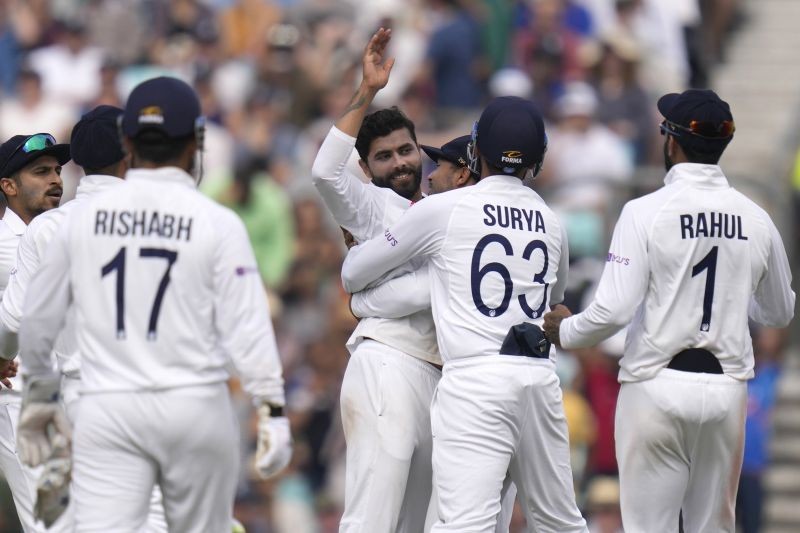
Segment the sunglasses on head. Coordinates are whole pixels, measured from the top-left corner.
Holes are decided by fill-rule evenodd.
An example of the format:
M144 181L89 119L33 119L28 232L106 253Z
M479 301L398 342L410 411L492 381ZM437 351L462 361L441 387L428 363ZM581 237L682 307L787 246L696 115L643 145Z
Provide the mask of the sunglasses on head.
M681 131L698 137L710 139L726 139L732 136L735 130L735 125L733 121L725 120L719 123L705 121L691 120L688 127L682 126L668 120L664 120L660 126L662 135L669 134L679 136Z

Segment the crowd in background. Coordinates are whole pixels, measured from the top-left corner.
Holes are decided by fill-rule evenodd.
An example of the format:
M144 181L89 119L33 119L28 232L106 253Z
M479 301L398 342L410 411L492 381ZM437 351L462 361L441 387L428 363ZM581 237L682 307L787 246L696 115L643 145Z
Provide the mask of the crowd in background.
M235 513L251 533L336 532L343 502L344 445L337 397L348 355L344 344L355 324L338 276L346 248L311 184L310 167L322 139L348 103L360 75L360 55L370 35L380 26L393 28L390 54L398 58L388 86L376 97L376 106L398 105L416 124L419 141L437 146L468 131L490 97L513 94L534 99L548 118L549 147L542 175L532 184L563 218L568 228L572 266L566 303L575 311L582 309L604 265L609 234L623 201L658 186L664 168L655 99L664 93L712 85L715 66L725 59L727 41L746 20L737 0L5 0L0 3L0 141L21 133L51 132L63 143L81 113L101 103L122 106L129 91L140 81L163 73L180 77L197 88L208 121L202 190L240 214L250 234L268 292L286 379L288 410L295 438L295 454L289 469L276 480L261 482L248 470L255 443L255 419L244 395L238 394L242 433L242 472ZM560 355L559 370L570 427L576 490L593 532L616 533L620 528L613 435L617 371L623 338L616 337L598 347ZM760 379L748 432L742 509L758 509L758 481L767 461L764 449L783 339L773 331L755 335ZM74 190L80 173L69 165L64 169L65 195ZM0 509L0 531L11 527L9 514ZM515 516L512 532L525 527Z

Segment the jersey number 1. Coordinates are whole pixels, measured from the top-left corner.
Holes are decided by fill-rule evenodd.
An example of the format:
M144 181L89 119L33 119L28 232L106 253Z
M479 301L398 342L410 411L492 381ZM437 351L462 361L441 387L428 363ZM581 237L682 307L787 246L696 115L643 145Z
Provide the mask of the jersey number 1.
M703 311L700 329L702 331L709 331L711 318L714 289L716 268L718 252L718 246L713 246L709 253L699 262L692 267L692 278L704 271L707 270L703 304Z
M142 248L139 252L139 257L146 258L159 258L167 260L167 267L160 281L150 313L147 336L148 340L154 340L156 337L157 323L164 294L170 281L170 272L172 267L177 259L177 252L159 248ZM126 247L122 247L110 262L103 266L101 270L101 278L116 271L116 290L115 294L116 304L116 322L117 338L125 339L125 319L124 315L125 303L125 294L124 287L125 281Z

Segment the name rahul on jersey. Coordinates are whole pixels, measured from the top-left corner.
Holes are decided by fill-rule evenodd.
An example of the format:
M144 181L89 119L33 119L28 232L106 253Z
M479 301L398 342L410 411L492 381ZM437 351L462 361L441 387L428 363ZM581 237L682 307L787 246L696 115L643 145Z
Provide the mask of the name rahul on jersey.
M95 235L100 235L141 237L158 236L164 238L189 241L191 237L192 217L188 217L155 211L141 210L112 210L98 209L95 215Z
M717 212L711 212L705 213L702 212L694 214L680 214L680 221L682 239L692 239L701 237L734 239L743 240L748 240L748 238L744 233L741 215L736 215Z

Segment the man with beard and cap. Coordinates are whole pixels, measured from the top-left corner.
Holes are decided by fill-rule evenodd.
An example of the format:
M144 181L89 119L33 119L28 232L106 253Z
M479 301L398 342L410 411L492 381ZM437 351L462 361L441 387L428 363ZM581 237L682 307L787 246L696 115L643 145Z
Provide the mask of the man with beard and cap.
M0 146L0 186L7 203L0 227L0 292L4 292L14 271L18 244L28 225L38 215L58 206L62 193L61 167L70 160L70 149L68 144L57 144L55 139L50 133L40 133L32 135L15 135ZM26 533L44 531L44 527L36 522L34 515L34 506L38 473L22 464L17 453L16 435L22 397L21 382L14 376L16 363L6 358L13 358L17 353L1 353L0 358L0 369L5 387L0 386L0 467L10 486L19 518Z
M684 531L734 532L737 485L742 463L748 380L754 376L753 348L748 325L749 319L769 327L786 327L792 318L796 294L792 291L790 267L779 232L766 212L731 186L717 162L735 134L730 106L711 90L688 90L680 94L667 94L658 101L667 172L662 189L626 203L615 228L605 268L594 298L586 310L574 316L562 305L545 316L545 332L550 340L570 350L595 345L630 323L618 379L622 384L617 403L615 430L616 452L619 467L623 524L626 533L677 532L681 513Z

